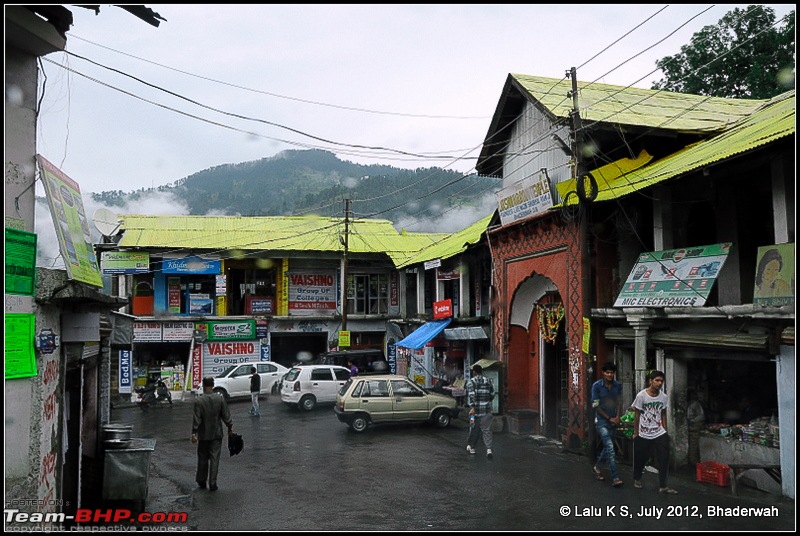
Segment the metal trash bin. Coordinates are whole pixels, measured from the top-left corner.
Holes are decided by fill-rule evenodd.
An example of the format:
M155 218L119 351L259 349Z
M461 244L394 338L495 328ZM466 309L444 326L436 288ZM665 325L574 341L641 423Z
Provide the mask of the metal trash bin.
M144 502L147 497L150 461L152 453L155 449L156 439L132 438L121 446L112 449L106 446L104 464L103 487L103 499L108 500L127 500Z

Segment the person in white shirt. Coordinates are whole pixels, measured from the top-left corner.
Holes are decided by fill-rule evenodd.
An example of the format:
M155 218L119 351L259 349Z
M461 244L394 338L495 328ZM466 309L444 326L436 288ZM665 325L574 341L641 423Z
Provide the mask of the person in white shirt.
M648 387L637 394L632 406L635 413L634 424L633 444L634 451L633 470L634 488L643 488L641 480L649 452L654 448L658 463L659 481L659 493L676 494L676 490L667 486L667 479L670 450L670 438L667 432L667 420L668 396L662 391L665 375L662 371L655 370L647 376L649 383Z

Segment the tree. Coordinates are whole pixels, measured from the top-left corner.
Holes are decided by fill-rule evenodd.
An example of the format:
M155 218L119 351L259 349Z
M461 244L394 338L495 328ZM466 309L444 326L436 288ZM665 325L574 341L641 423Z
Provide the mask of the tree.
M777 22L774 9L761 5L753 5L745 9L734 9L721 18L717 25L711 25L694 34L689 44L682 46L679 54L662 58L655 63L664 73L664 78L653 84L652 88L694 94L720 97L766 99L794 88L795 60L795 10Z

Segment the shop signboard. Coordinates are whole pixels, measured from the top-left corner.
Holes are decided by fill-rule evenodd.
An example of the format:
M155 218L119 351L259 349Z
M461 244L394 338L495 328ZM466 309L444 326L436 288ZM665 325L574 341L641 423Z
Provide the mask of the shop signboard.
M149 273L149 252L119 251L107 251L101 253L101 260L102 272L104 275L115 274L136 274Z
M207 323L207 341L256 339L256 335L255 320L241 320L239 321L229 321L211 322Z
M758 247L753 301L755 305L778 307L795 304L795 247L794 243L781 244Z
M203 344L202 359L204 376L216 376L232 365L253 361L257 361L261 359L262 344L256 340L246 340L248 341L224 342L208 341Z
M137 343L142 342L162 342L162 325L158 322L133 322L132 328L133 330L133 341Z
M221 261L218 259L207 259L194 255L177 258L164 258L162 264L162 273L169 274L219 274L221 270Z
M323 313L335 313L337 301L337 279L335 273L331 272L292 272L287 274L289 279L288 290L289 294L288 305L290 315L312 315Z
M132 370L132 354L131 350L119 350L119 393L131 393L133 379Z
M162 336L164 342L191 342L194 332L194 322L164 322L162 325Z
M540 172L536 174L521 180L503 189L496 193L500 218L503 226L540 214L550 209L553 205L549 182L545 174Z
M60 251L64 259L68 277L93 286L102 287L103 283L94 249L90 231L84 208L79 185L64 173L40 155L36 156L59 243Z
M433 319L439 319L450 318L453 314L453 307L451 298L446 300L438 301L433 303Z
M718 244L652 252L642 253L630 273L615 303L614 307L698 307L705 304L712 287L728 256L733 243L727 242Z

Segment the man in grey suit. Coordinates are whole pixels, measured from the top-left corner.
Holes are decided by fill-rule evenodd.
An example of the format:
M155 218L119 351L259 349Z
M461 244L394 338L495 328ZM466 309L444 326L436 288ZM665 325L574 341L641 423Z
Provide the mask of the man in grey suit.
M203 393L194 403L191 442L198 443L197 452L198 460L197 464L196 481L200 489L205 489L207 480L210 491L218 490L217 478L223 435L222 422L227 426L229 434L233 432L233 425L227 404L223 396L213 392L214 380L211 376L202 379Z

